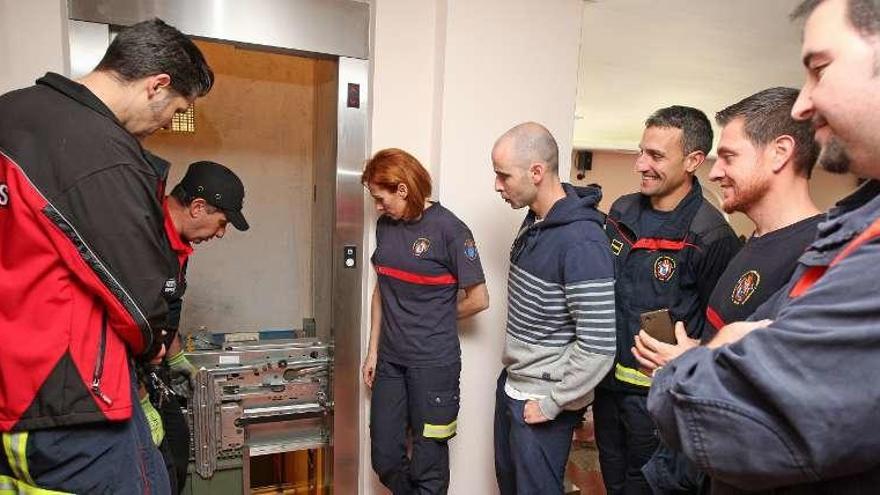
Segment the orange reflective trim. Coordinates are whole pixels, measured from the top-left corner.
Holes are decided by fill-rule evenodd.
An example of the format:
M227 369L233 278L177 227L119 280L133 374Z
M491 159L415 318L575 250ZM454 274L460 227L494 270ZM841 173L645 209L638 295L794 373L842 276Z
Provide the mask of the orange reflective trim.
M791 290L789 294L789 298L795 298L801 296L821 278L829 268L834 266L839 263L859 247L879 236L880 236L880 219L876 219L873 223L854 239L847 244L835 257L829 266L814 266L807 269Z
M827 266L814 266L807 269L797 282L792 288L789 294L789 298L794 298L799 297L803 294L824 275L828 268Z

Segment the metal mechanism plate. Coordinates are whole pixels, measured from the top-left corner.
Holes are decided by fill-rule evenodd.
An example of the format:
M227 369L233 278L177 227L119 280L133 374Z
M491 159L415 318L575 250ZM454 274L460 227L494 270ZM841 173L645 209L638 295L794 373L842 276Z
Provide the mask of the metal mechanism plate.
M315 339L302 338L265 343L237 344L215 351L197 351L186 355L198 370L191 408L193 432L193 456L197 473L204 478L210 478L217 469L217 458L239 458L244 454L252 456L312 448L329 445L331 402L328 397L332 360L332 346Z

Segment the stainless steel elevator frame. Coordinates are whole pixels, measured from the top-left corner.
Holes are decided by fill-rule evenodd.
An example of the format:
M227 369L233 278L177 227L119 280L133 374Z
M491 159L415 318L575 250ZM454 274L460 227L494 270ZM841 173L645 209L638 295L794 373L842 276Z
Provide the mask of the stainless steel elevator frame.
M115 26L124 26L155 17L161 18L190 36L291 52L303 56L337 60L338 66L335 142L336 149L335 208L333 233L330 332L334 341L333 398L335 405L332 440L333 455L332 492L339 494L360 493L359 466L361 416L359 379L363 290L362 286L368 258L365 254L364 197L359 175L367 156L368 106L369 3L348 0L115 0L68 0L69 20ZM71 57L75 58L78 47L74 36L83 31L71 29ZM355 266L346 266L342 256L353 248L355 255Z

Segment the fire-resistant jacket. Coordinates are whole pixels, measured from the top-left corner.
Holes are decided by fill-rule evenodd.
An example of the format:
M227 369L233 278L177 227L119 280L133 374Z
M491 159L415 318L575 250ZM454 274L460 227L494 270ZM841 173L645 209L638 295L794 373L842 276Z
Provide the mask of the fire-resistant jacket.
M674 321L684 321L691 336L698 336L704 326L706 306L716 282L742 244L718 210L703 198L700 183L694 178L691 190L680 202L654 238L643 237L639 232L639 219L643 212L651 208L649 198L639 193L624 196L615 201L606 219L606 231L615 260L616 287L617 353L614 369L600 386L611 389L646 394L652 380L638 370L639 365L631 351L635 336L640 330L640 315L644 312L668 308Z
M50 72L32 87L0 95L0 431L26 430L129 418L131 414L130 356L156 353L168 312L163 292L174 279L178 265L164 238L161 199L168 164L145 154L137 140L124 129L111 112L88 88Z
M818 237L798 260L799 264L788 285L758 309L751 319L773 318L769 327L754 330L737 342L714 349L700 347L679 356L657 374L648 399L648 408L665 442L678 449L715 480L743 490L770 490L774 493L797 494L849 494L874 493L880 485L880 431L877 427L880 390L874 372L880 373L880 296L880 183L872 180L829 212L828 219L819 225Z

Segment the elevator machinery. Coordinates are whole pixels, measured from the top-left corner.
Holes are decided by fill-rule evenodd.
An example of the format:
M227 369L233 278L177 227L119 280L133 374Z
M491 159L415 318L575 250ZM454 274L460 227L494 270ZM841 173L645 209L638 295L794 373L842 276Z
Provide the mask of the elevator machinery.
M314 197L316 211L331 212L327 222L316 222L313 228L312 255L315 276L312 286L317 325L313 335L298 334L285 339L220 342L215 349L197 349L189 356L200 369L189 406L195 443L186 494L248 493L259 460L276 456L275 467L300 461L278 458L286 453L310 452L305 462L310 470L320 472L321 485L313 493L357 494L361 413L359 402L360 338L363 270L368 261L364 254L364 196L358 179L367 156L369 3L346 0L265 0L244 2L233 0L68 0L70 76L77 77L95 66L118 28L157 16L197 40L227 43L248 49L313 58L333 65L333 91L316 90L316 95L329 94L328 104L318 106L316 119L336 123L316 135L315 147L324 150L329 158L315 166Z

